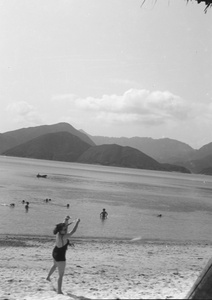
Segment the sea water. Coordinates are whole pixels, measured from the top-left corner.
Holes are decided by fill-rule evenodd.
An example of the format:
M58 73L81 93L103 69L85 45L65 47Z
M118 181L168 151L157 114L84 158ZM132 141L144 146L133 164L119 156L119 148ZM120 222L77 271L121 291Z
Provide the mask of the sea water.
M78 229L74 236L86 238L110 238L150 240L212 241L212 177L204 175L186 174L113 167L63 162L31 159L0 156L0 217L1 221L0 234L11 234L30 235L53 236L52 232L55 224L62 222L65 216L70 215L73 220L77 218L81 219ZM100 218L100 213L104 207L108 213L108 218L103 222ZM47 174L47 178L36 178L37 173ZM26 210L22 200L29 201L29 209ZM10 207L11 203L15 203L15 207ZM52 199L46 203L45 199Z

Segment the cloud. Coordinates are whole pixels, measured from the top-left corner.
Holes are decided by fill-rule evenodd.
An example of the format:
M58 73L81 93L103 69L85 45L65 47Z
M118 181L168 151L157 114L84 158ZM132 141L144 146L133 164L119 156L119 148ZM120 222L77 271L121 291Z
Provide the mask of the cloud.
M150 91L146 89L129 89L121 95L112 94L104 95L100 97L87 97L83 98L72 94L57 95L52 103L52 112L56 110L56 115L51 114L52 122L61 120L61 117L76 128L81 128L93 135L120 136L150 136L154 138L160 138L162 135L184 141L186 136L189 141L194 135L195 146L197 142L194 133L201 132L201 135L204 136L204 128L207 132L211 128L212 112L212 103L196 102L188 101L177 95L168 91ZM199 123L202 125L200 129Z
M151 92L147 90L130 89L120 96L116 95L104 95L100 98L89 97L82 99L81 97L74 100L76 108L80 110L94 113L98 119L103 119L112 122L122 122L141 123L151 125L166 123L168 121L180 121L188 119L190 117L191 107L187 102L180 97L167 91L162 92L158 91Z
M21 102L14 102L8 105L6 109L6 111L10 113L12 115L13 119L13 121L18 122L16 123L24 122L28 124L38 124L43 123L43 121L41 117L37 111L35 107L28 103L24 101L19 101Z

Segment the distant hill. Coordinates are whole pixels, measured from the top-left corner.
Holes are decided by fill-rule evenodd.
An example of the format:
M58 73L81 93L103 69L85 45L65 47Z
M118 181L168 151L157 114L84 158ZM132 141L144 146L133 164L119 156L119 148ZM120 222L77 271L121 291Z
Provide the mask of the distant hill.
M212 155L210 155L196 160L194 159L189 160L185 162L181 161L180 162L176 162L177 165L181 165L187 167L185 168L189 168L193 173L202 173L202 170L208 168L212 167Z
M75 162L82 153L88 149L91 145L85 142L78 137L70 133L66 132L58 132L54 133L51 133L40 136L20 145L10 149L2 153L7 156L11 156L32 158L41 159L62 161Z
M165 168L166 171L173 172L189 173L191 173L190 169L183 166L171 164L163 163L161 163L162 167Z
M90 145L95 145L95 143L85 134L80 131L75 129L74 127L67 123L57 123L59 124L47 125L38 126L34 127L24 128L0 134L0 154L9 149L18 145L20 145L33 139L48 133L65 132L71 133Z
M192 154L190 158L187 158L185 157L180 160L175 162L175 164L183 166L190 169L193 173L202 173L203 170L208 168L212 167L212 143L208 143L210 144L205 145L198 150L195 150Z
M203 146L198 150L195 152L195 156L193 157L195 160L205 158L203 157L211 156L212 154L212 142Z
M200 174L208 175L212 175L212 167L211 167L201 170Z
M200 173L204 169L208 167L212 167L212 143L205 145L198 150L194 149L188 145L179 141L167 138L158 139L154 139L145 137L135 137L129 138L123 137L119 138L96 136L89 136L94 141L96 145L100 145L101 143L110 144L115 143L119 145L125 146L129 146L139 150L162 164L169 164L185 168L193 173Z
M8 136L4 134L0 134L0 154L7 150L8 149L14 147L14 146L16 143L16 139L15 139L12 137Z
M98 164L110 166L145 169L151 170L170 171L189 173L184 167L167 164L161 164L149 156L134 148L128 146L124 147L116 144L110 145L92 146L82 140L78 137L68 132L56 132L39 136L29 141L3 152L3 155L10 156L31 158L51 160L72 162L76 162L94 164Z
M181 168L177 166L165 165L164 166L152 158L138 150L128 146L124 147L119 145L113 144L109 145L105 145L95 146L91 147L86 151L79 157L78 162L82 163L97 164L112 166L124 167L133 168L153 170L170 171L183 171L189 174L189 171L184 168Z
M89 149L85 152L79 157L78 162L83 163L88 163L105 165L116 166L136 168L143 168L152 169L156 170L161 168L159 163L150 157L143 153L142 153L136 149L129 147L123 147L119 145L114 144L112 145L108 145L94 146Z
M132 147L139 150L144 153L153 158L159 162L164 163L173 163L176 161L180 161L181 159L185 160L190 158L195 151L193 148L186 144L179 141L167 138L157 139L150 138L146 137L136 137L128 138L124 137L116 138L112 137L94 136L88 135L93 141L96 145L107 144L117 144L123 146L127 146Z
M63 154L61 149L61 154L55 154L52 156L47 154L48 145L43 145L44 149L38 151L36 147L40 147L45 140L39 141L39 145L36 143L30 146L30 152L26 151L25 144L32 141L36 138L44 136L46 134L66 132L79 138L79 140L90 146L84 150L86 150L92 146L99 146L104 145L102 149L102 162L100 158L99 150L90 150L89 158L85 156L88 154L84 153L81 159L95 163L107 164L124 166L125 164L131 167L157 169L160 162L160 169L171 171L184 172L201 173L208 168L212 167L212 143L205 145L198 150L194 149L188 145L179 141L167 138L156 139L145 137L135 137L129 138L123 137L119 138L98 136L92 136L88 134L83 130L76 130L74 127L67 123L60 123L52 125L45 125L20 129L0 134L0 154L2 154L26 157L32 157L31 155L42 157L43 155L47 159L54 159L57 155L57 159L66 161L75 161L83 152L79 151L79 155L72 153L65 158L65 153L67 149L66 147ZM152 164L148 165L146 161L141 163L140 156L137 152L127 149L124 150L116 156L113 148L111 159L106 154L106 150L105 145L115 145L132 148L141 152L157 162L157 165ZM123 152L127 156L123 157ZM16 146L20 146L20 148L15 148ZM92 157L92 155L98 157L96 158ZM60 143L59 139L56 143ZM129 158L130 155L134 157Z

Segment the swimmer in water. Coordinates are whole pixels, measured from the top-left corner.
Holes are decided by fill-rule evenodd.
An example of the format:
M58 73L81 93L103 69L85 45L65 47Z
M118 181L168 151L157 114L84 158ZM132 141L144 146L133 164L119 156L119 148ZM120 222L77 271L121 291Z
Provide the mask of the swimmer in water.
M104 207L103 210L100 214L100 218L102 219L106 219L108 215L108 214L105 209Z

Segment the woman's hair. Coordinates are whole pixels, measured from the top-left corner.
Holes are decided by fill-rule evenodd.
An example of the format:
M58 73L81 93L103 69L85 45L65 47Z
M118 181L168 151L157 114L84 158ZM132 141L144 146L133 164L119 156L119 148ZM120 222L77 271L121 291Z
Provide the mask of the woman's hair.
M65 223L60 223L56 225L53 231L54 236L55 235L62 230L65 225Z

